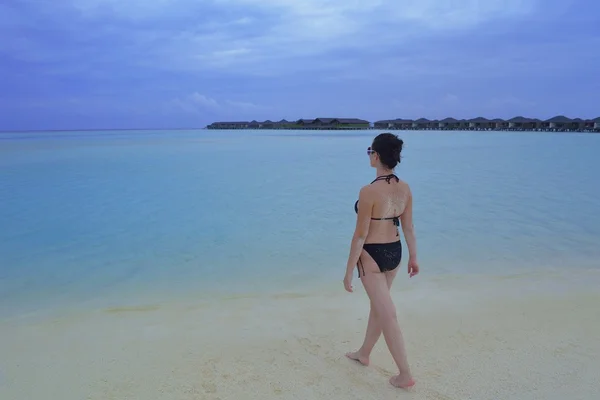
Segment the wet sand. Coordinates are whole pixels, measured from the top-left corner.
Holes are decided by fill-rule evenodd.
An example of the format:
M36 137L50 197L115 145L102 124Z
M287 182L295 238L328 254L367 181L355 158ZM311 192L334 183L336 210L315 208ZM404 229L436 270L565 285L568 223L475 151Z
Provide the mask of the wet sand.
M458 400L551 399L591 400L600 398L600 293L593 279L598 280L598 272L590 272L590 277L580 280L588 284L577 287L558 276L541 283L528 275L475 281L439 278L437 283L404 279L392 290L417 385L409 392L392 387L387 381L396 371L382 336L366 368L343 356L361 345L368 316L368 299L357 279L353 295L343 291L341 281L338 286L303 292L175 299L169 302L141 304L65 313L45 318L10 319L0 323L0 399L15 400L202 399L210 400L327 399L397 399Z

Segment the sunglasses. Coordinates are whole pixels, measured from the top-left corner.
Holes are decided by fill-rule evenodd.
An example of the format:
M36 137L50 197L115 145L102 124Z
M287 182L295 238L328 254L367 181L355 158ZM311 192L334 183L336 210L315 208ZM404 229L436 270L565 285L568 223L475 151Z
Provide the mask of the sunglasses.
M374 149L373 151L371 147L368 147L367 152L367 153L369 156L374 153L375 153Z

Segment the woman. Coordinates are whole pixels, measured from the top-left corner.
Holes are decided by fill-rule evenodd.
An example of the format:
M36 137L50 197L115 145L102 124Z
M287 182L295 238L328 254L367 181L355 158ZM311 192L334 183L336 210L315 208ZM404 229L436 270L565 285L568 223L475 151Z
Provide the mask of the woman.
M394 174L394 169L399 162L403 145L403 141L391 133L382 133L376 137L367 151L371 166L376 169L376 179L361 189L355 207L357 214L356 228L352 239L344 283L345 289L349 292L353 292L352 283L353 271L356 265L358 274L369 297L371 305L367 329L363 345L358 351L346 354L347 357L368 366L370 354L382 333L389 349L399 370L399 374L391 377L389 382L395 387L408 388L416 384L410 372L402 335L397 319L396 310L390 294L390 289L402 257L402 247L398 230L401 223L409 253L408 273L411 278L420 272L417 261L416 244L412 219L412 195L409 186Z

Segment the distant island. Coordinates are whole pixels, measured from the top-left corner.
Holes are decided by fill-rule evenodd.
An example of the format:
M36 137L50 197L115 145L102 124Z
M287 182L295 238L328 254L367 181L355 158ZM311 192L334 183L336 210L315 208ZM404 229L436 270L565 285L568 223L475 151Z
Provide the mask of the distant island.
M440 120L432 120L421 118L416 120L408 119L381 120L373 123L362 119L352 118L328 118L300 119L296 121L288 121L284 119L276 122L268 120L261 122L256 121L214 122L205 128L210 129L276 129L299 130L360 130L369 129L404 130L498 130L525 131L555 131L578 132L600 132L600 117L593 119L569 118L561 115L545 120L519 116L508 120L498 119L489 119L481 117L470 119L461 119L447 118Z

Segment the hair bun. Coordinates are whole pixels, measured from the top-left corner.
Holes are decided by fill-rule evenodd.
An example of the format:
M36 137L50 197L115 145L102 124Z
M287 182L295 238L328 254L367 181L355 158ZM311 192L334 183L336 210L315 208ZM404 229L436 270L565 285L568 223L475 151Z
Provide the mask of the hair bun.
M403 140L399 138L398 137L396 142L395 142L393 147L394 151L394 156L397 162L400 162L401 154L401 152L403 148Z

